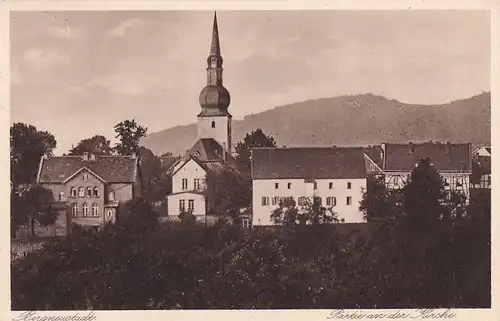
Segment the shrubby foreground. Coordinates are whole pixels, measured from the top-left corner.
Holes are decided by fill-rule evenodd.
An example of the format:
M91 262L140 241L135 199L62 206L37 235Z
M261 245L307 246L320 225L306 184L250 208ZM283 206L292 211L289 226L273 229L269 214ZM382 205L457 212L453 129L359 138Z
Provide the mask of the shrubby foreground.
M391 194L377 180L369 185L360 207L367 216L368 224L323 224L315 218L324 211L312 209L308 225L300 224L301 220L288 218L298 213L294 209L272 213L288 224L272 228L243 229L220 222L208 228L191 224L186 219L180 224L157 225L154 213L146 201L134 201L127 205L122 224L106 226L100 233L77 229L65 240L55 240L39 252L31 254L12 265L12 310L105 309L256 309L415 308L487 308L491 306L491 259L490 228L491 208L488 202L472 202L466 205L458 195L446 196L440 175L432 168L431 160L422 160L401 192Z

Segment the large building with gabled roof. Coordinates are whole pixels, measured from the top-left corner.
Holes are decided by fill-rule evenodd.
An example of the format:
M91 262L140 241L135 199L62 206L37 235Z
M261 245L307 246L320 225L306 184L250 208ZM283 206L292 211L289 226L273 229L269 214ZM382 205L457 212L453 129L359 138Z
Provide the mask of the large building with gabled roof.
M359 209L360 202L367 183L367 165L371 162L366 156L364 148L357 147L311 148L252 148L252 171L253 189L252 204L253 218L252 225L257 226L273 225L271 218L272 211L279 206L280 202L286 200L293 200L299 206L312 201L317 202L329 210L335 212L340 222L349 223L361 223L365 222L363 214Z
M85 153L80 156L60 156L42 157L37 176L37 183L42 186L52 191L59 205L65 204L67 209L67 225L75 224L85 226L93 226L98 227L107 222L115 222L120 205L127 201L140 196L141 192L141 184L138 160L136 156L97 156L90 153Z

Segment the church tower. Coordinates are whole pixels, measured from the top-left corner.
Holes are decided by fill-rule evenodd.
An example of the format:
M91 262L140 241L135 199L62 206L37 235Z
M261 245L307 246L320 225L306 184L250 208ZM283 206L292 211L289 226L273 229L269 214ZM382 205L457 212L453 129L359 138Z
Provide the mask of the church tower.
M207 61L207 85L202 90L199 97L200 104L202 109L198 116L198 139L208 138L212 138L218 142L227 152L231 153L231 126L232 116L229 114L228 109L230 102L230 95L227 89L223 85L222 69L223 60L221 55L217 21L217 17L215 12L214 17L211 46L209 55Z

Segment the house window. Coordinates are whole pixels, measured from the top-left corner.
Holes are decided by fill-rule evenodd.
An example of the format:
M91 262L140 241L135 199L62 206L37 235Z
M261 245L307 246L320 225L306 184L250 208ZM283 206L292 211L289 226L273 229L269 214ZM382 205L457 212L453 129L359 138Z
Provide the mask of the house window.
M183 178L182 181L182 190L187 190L188 186L188 182L187 178Z
M275 196L276 197L272 197L272 205L276 205L280 203L279 202L280 198Z
M215 128L215 121L212 121L211 124L211 128Z
M457 178L456 182L456 186L458 187L462 187L463 186L463 182L462 178Z
M375 171L375 166L372 164L370 164L369 169L371 172Z
M78 216L79 214L78 204L74 203L71 206L72 216Z
M73 197L77 197L77 191L75 187L71 187L70 192L70 196Z
M322 197L314 197L314 203L317 205L321 206L322 204Z
M276 182L275 185L275 189L278 189L279 187L279 183Z
M88 205L87 203L83 203L82 208L83 216L88 216Z
M288 183L287 187L289 188L287 189L291 189L292 183Z
M327 197L326 200L326 205L329 206L336 206L336 198L334 197Z
M246 217L244 218L242 218L242 227L245 228L249 228L250 226L250 219Z
M83 173L83 181L87 181L88 179L88 173Z
M194 200L190 199L189 201L188 199L188 211L194 211Z
M318 186L317 182L314 182L314 189L317 190L318 188Z
M78 197L84 197L85 195L84 189L83 187L79 187L78 190Z
M110 191L109 194L109 199L110 201L114 201L115 199L115 193L114 191Z
M107 218L109 221L112 217L113 212L111 211L113 210L109 209L107 211Z
M185 201L186 200L182 199L180 200L179 201L179 211L181 212L185 211Z
M94 197L99 198L97 197L101 197L100 196L99 188L98 187L94 187L93 191Z
M99 216L99 209L98 204L94 203L92 206L92 216Z
M262 197L262 206L268 206L269 204L269 197Z
M444 179L444 184L445 186L449 186L450 184L449 179L447 178Z
M298 204L301 206L305 205L307 202L307 198L305 197L299 197L298 200Z
M332 189L333 187L333 182L329 182L329 189Z
M195 191L196 190L199 190L200 188L200 180L199 178L195 178L193 182L194 186Z
M92 189L91 187L87 187L86 190L88 199L89 198L93 197L92 196Z
M348 196L347 198L346 196L346 205L352 205L352 197Z
M351 189L352 185L351 182L347 182L347 189Z

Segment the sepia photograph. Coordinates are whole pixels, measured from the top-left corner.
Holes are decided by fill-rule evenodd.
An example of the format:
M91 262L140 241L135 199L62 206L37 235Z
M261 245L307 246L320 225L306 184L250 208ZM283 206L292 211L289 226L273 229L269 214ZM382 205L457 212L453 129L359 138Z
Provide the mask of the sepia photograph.
M491 191L492 186L491 89L491 10L230 10L10 11L10 298L12 311L101 310L232 310L327 309L334 319L348 318L348 309L413 309L419 318L448 318L454 309L490 309L492 300Z

